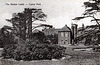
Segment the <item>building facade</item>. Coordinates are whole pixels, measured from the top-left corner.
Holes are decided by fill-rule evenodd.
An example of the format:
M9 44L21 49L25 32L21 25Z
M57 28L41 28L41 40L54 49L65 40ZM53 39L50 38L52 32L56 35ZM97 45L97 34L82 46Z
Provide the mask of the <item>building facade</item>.
M47 29L43 30L44 34L47 35L52 35L57 34L58 36L58 45L62 46L66 46L65 47L69 44L71 44L71 39L72 41L71 34L71 30L66 24L63 28L59 29L51 28L52 29Z
M70 44L71 44L71 39L72 41L71 36L71 30L70 29L66 24L62 29L58 31L58 45L65 46L65 47Z

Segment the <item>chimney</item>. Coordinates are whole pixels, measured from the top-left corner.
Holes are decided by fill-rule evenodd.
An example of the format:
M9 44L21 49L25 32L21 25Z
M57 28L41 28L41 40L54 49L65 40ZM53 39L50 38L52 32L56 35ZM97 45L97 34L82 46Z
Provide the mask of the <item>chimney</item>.
M74 40L77 36L77 29L78 25L77 24L73 24L72 22L72 35Z

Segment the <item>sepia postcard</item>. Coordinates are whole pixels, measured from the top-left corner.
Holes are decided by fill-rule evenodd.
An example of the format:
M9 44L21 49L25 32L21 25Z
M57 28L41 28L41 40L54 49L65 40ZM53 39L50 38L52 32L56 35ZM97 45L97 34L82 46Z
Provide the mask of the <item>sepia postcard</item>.
M100 65L100 0L0 0L0 16L1 14L0 21L0 65Z

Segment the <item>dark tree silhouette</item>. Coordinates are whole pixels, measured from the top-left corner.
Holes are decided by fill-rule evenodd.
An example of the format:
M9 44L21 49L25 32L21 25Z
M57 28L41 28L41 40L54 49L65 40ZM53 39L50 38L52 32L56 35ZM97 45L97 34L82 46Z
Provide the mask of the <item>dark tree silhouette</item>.
M16 35L24 40L27 40L25 39L30 40L32 37L31 38L32 34L32 22L36 21L37 20L41 21L45 21L47 16L45 16L47 15L43 13L41 9L29 8L25 8L23 12L19 13L15 13L13 14L13 18L9 19L11 20L8 19L6 20L12 23L13 27L13 31Z
M100 14L100 0L90 0L86 2L84 2L85 10L86 11L82 14L83 15L79 17L75 17L75 18L71 20L79 20L90 17L92 18L91 22L94 21L96 22L98 26L95 27L99 27L98 28L100 32L100 17L99 20L96 16L99 12ZM97 31L93 31L88 33L82 35L82 36L76 38L79 39L80 37L81 41L84 37L86 37L90 34L95 34L99 32ZM100 40L100 35L98 35L98 39L99 41ZM98 42L99 44L100 42L98 41ZM93 27L92 25L91 27Z
M54 58L55 59L59 59L63 57L64 55L65 57L65 53L64 53L66 48L64 47L59 46L55 44L50 44L49 40L48 40L47 36L45 36L43 32L38 31L38 32L33 31L33 32L31 31L38 27L47 27L52 28L52 25L42 24L39 25L35 27L32 27L32 22L37 21L35 20L45 21L46 16L42 11L41 9L37 9L31 8L33 9L25 8L25 10L23 12L15 14L12 15L14 16L10 19L7 19L7 21L11 22L13 26L14 27L4 26L5 27L1 28L0 33L0 41L3 41L3 43L6 43L4 47L2 55L3 58L8 59L12 58L16 60L22 60L26 61L35 60L46 60L46 59L50 60Z
M100 19L96 18L95 15L99 13L97 12L100 12L100 0L89 0L88 2L84 2L85 10L85 11L82 15L81 17L76 17L72 20L80 20L86 18L91 17L94 18L90 21L96 21L96 22L99 26L99 23Z

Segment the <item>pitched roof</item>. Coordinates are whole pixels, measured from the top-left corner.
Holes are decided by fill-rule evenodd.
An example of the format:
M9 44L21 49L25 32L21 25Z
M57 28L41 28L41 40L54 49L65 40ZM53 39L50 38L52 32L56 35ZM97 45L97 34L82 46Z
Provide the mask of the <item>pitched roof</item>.
M66 25L60 30L58 31L69 31L70 33L71 29Z

